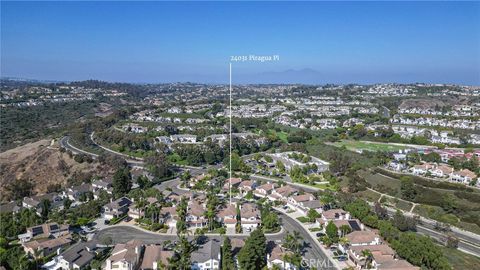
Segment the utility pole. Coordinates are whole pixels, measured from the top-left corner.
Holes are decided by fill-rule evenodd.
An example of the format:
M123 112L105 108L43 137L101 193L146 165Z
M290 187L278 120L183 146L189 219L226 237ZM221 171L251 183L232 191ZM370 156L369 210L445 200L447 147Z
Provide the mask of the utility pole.
M229 129L230 133L229 134L230 140L229 147L230 151L229 168L229 196L230 204L232 204L231 184L232 174L232 124L232 66L230 62L229 67L229 114L230 112L229 118L230 124Z

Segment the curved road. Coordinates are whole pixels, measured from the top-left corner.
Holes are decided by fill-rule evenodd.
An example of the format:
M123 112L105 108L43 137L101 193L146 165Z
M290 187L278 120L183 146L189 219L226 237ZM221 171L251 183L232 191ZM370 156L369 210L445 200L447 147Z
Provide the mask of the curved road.
M94 235L93 239L100 241L106 237L110 237L113 241L113 243L124 243L134 239L143 241L146 244L160 244L166 241L174 241L179 239L176 235L161 235L156 233L148 232L129 226L116 225L116 226L109 227L99 231ZM267 240L277 242L284 239L286 232L299 231L305 242L303 258L309 260L329 261L329 259L325 253L315 244L310 234L306 231L295 221L286 215L279 213L281 223L284 229L283 233L272 235L266 235ZM224 236L214 236L208 235L208 239L215 239L222 241ZM237 238L244 239L249 236L243 235L239 235L237 236L228 236L231 238ZM332 266L322 269L335 269L332 263L327 263L326 266Z

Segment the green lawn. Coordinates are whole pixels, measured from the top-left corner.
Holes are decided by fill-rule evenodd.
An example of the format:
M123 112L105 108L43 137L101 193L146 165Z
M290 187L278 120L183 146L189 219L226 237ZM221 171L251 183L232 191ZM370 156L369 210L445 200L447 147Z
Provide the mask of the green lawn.
M386 152L398 152L399 150L403 150L409 147L404 146L396 145L385 143L371 142L365 141L343 140L339 142L332 143L332 145L339 147L345 146L348 150L355 151L370 151L375 152L379 151Z

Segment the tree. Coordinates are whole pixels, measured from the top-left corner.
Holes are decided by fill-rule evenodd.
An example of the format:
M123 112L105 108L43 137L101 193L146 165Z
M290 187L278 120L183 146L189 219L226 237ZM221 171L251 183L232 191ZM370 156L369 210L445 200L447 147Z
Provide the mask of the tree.
M455 236L450 234L447 236L446 245L449 248L454 248L454 249L458 248L459 239Z
M267 253L266 246L266 238L261 229L258 228L252 232L245 242L244 247L240 251L238 257L239 264L242 269L262 269L266 264L266 257Z
M341 237L345 237L345 235L349 234L352 230L350 226L345 224L343 225L341 225L339 229L341 233Z
M284 238L284 247L296 253L300 254L302 250L303 244L303 239L298 231L292 231L294 232L290 234L288 231Z
M48 215L50 211L51 203L48 199L43 199L40 204L41 210L41 216L44 221L46 221L48 219Z
M207 195L206 213L205 214L208 220L208 228L211 232L213 230L215 226L214 225L215 219L217 212L217 207L219 203L218 198L215 193L213 189L210 189Z
M68 210L71 206L72 202L73 201L68 198L65 198L63 202L63 206L65 210Z
M411 230L411 231L415 230L416 226L416 222L414 219L407 217L405 217L398 209L394 216L392 221L394 226L396 227L401 231L407 231Z
M192 253L194 249L194 245L188 241L187 237L184 236L184 235L180 235L182 236L179 236L179 242L176 247L174 256L169 258L169 266L173 269L187 270L191 269L191 262L190 258Z
M145 163L146 167L155 177L159 178L163 178L169 175L170 171L169 167L170 165L164 153L162 152L155 152L155 154L146 158L145 159Z
M441 158L440 154L439 154L435 152L432 152L423 156L423 160L427 162L433 162L438 163L442 162L442 158Z
M116 198L119 198L123 196L129 192L132 186L132 184L130 172L128 168L121 168L116 171L113 177L113 184L112 182L113 189L113 193Z
M378 202L376 202L374 207L374 211L375 213L379 219L388 219L388 213L386 209L387 208L382 207L380 203Z
M361 251L362 257L366 258L365 259L364 267L367 269L369 269L372 267L370 266L372 262L373 256L372 252L368 249L366 249Z
M231 242L229 238L225 236L222 248L222 269L232 269L232 270L236 268L235 262L233 258Z
M179 234L185 233L187 229L186 218L187 212L187 208L188 204L187 203L187 199L184 197L182 197L176 209L178 217L179 217L176 224L177 232Z
M144 175L140 175L137 179L137 184L138 184L140 189L144 189L149 183L149 178Z
M441 202L441 206L447 213L451 213L454 212L457 208L457 201L454 195L453 195L449 193L444 195Z
M307 217L310 222L315 222L316 218L320 217L320 215L315 209L311 208L307 213Z
M284 174L286 169L284 163L279 160L277 160L276 163L276 167L279 171L279 172L283 174L283 172Z
M399 179L401 180L401 184L400 188L401 190L401 196L403 199L413 201L416 197L417 193L412 178L407 176L403 176Z
M338 240L338 229L336 225L331 221L329 221L327 225L325 231L326 229L326 234L333 242L337 242Z
M353 202L346 205L345 209L349 212L355 217L361 220L361 221L370 214L370 206L363 200L358 199Z
M180 179L181 177L183 187L187 187L188 186L188 182L190 179L191 178L191 174L189 170L186 170L181 174Z

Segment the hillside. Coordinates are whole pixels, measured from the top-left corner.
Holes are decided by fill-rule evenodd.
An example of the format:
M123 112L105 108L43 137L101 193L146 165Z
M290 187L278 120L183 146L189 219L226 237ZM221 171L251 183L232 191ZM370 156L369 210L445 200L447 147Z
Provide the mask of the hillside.
M24 180L29 180L33 185L32 190L33 194L43 193L69 185L78 184L84 181L88 181L94 175L105 176L110 173L109 168L103 167L97 163L79 163L75 161L66 153L62 153L55 142L52 146L50 140L41 140L36 142L17 147L4 152L0 154L0 190L2 201L11 200L13 195L11 189L14 180L18 183L20 179Z

